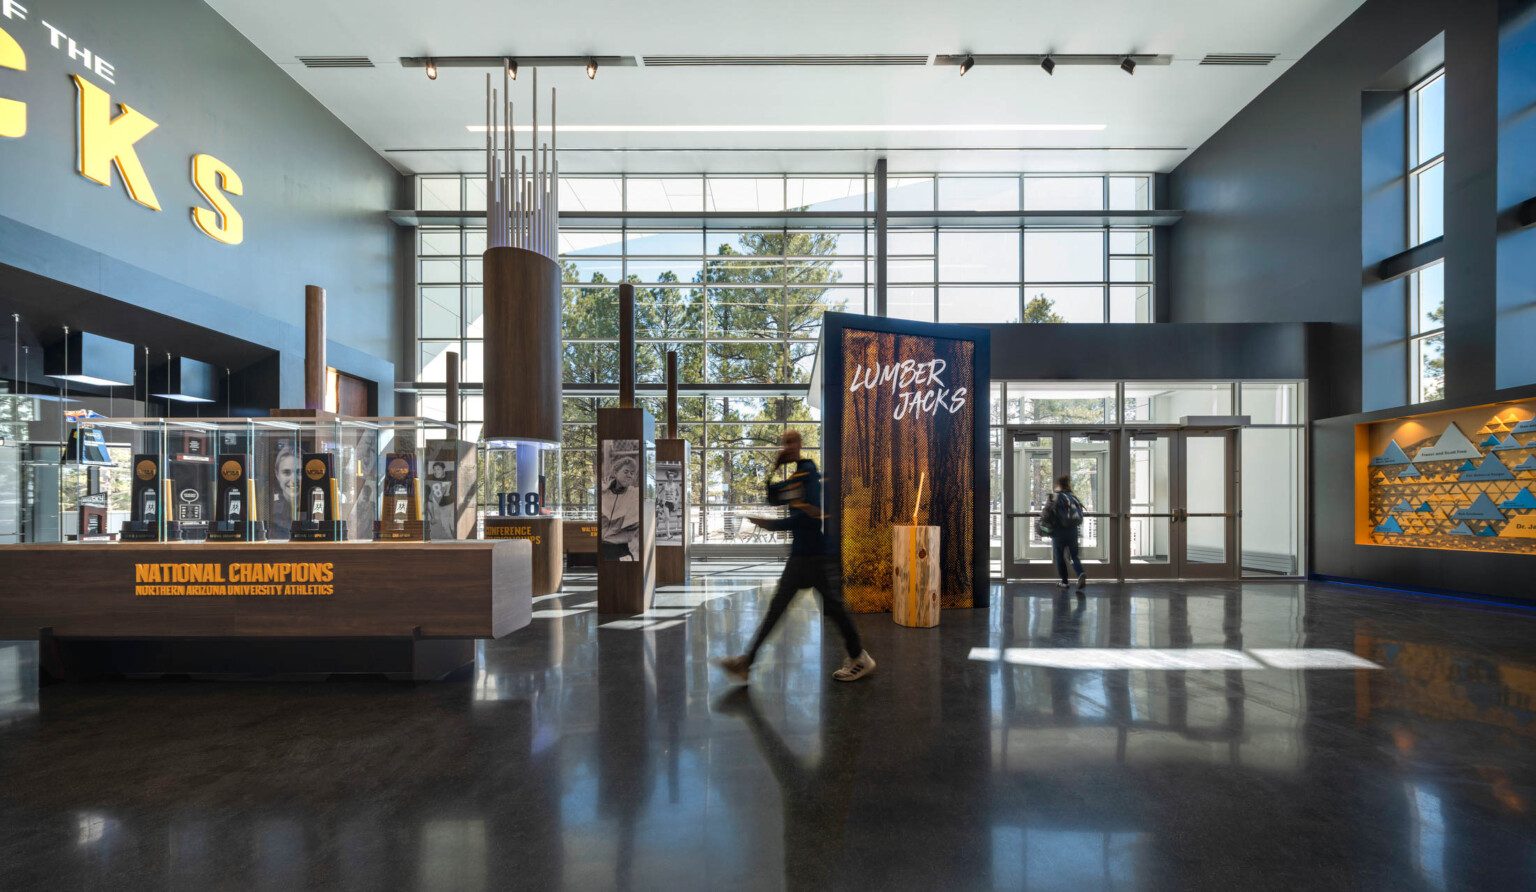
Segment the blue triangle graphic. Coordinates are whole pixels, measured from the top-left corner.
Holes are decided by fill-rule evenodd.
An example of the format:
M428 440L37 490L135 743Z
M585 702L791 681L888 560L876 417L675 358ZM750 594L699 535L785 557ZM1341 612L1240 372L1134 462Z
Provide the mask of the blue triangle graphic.
M1450 531L1450 535L1459 535L1468 536L1475 535L1466 522L1461 522Z
M1490 525L1481 530L1477 531L1474 535L1484 537L1494 537L1498 535L1497 531Z
M1456 511L1452 518L1459 520L1471 520L1500 521L1505 519L1503 514L1486 493L1480 493L1471 506Z
M1433 507L1425 500L1415 511L1423 513L1433 513Z
M1503 450L1520 449L1526 448L1523 444L1519 443L1512 435L1505 435L1507 436L1494 447L1495 451Z
M1371 466L1383 466L1408 464L1410 460L1407 455L1393 439L1382 454L1373 458L1370 462Z
M1501 506L1505 510L1525 510L1536 509L1536 497L1528 488L1522 488L1516 496L1512 499L1504 501Z
M1397 475L1398 479L1414 477L1421 477L1422 473L1413 465L1409 464L1400 471Z
M1400 534L1404 532L1403 528L1395 518L1389 516L1385 522L1375 528L1375 532L1381 533Z
M1536 418L1518 422L1511 430L1513 434L1536 433Z
M1500 441L1496 436L1491 435L1479 444L1480 447L1497 447Z
M1471 460L1467 460L1457 469L1458 473L1464 473L1470 471L1475 470L1476 466ZM1536 470L1536 466L1533 466L1532 470Z
M1391 509L1393 513L1402 512L1412 512L1414 509L1410 501L1404 499Z
M1536 471L1536 454L1528 457L1513 469L1515 471Z
M1513 479L1513 475L1507 466L1495 455L1488 455L1474 470L1463 473L1459 478L1460 482L1479 481L1504 480Z

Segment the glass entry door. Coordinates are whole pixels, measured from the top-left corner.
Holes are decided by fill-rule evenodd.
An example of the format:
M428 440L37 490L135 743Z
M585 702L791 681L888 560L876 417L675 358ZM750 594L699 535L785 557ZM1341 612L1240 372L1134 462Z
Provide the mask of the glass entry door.
M1236 496L1235 437L1232 431L1183 430L1160 432L1136 432L1128 441L1129 490L1126 517L1125 578L1236 578Z
M1036 520L1050 498L1057 476L1068 475L1086 514L1080 534L1081 557L1090 579L1237 578L1237 465L1235 432L1229 430L1177 429L1152 430L1010 427L1005 434L1003 573L1009 579L1047 579L1056 577L1049 539L1036 531Z
M1009 428L1006 439L1007 457L1004 463L1005 514L1004 573L1009 578L1055 578L1050 539L1037 533L1036 521L1051 496L1057 477L1070 474L1073 490L1084 506L1084 523L1080 533L1081 558L1090 577L1104 578L1118 575L1118 531L1116 504L1118 431L1090 431L1062 428Z

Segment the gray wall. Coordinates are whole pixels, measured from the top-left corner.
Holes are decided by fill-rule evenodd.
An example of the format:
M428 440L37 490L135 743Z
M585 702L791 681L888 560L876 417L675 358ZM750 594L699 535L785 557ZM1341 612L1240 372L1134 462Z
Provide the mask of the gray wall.
M1450 398L1494 388L1494 254L1497 52L1497 3L1493 0L1369 0L1169 175L1170 204L1187 212L1171 236L1169 317L1173 321L1311 321L1337 324L1327 351L1332 363L1326 380L1314 382L1312 397L1323 414L1344 414L1406 401L1405 374L1394 381L1362 381L1363 271L1380 257L1366 257L1364 244L1384 241L1362 231L1364 98L1400 63L1443 33L1447 77L1445 239L1447 258L1447 387Z
M1354 425L1406 414L1407 382L1402 284L1370 281L1369 271L1385 256L1403 249L1403 103L1393 96L1435 52L1447 71L1445 224L1446 288L1446 398L1411 411L1435 411L1530 396L1536 389L1536 231L1518 224L1517 207L1536 194L1536 115L1536 47L1529 0L1369 0L1170 175L1170 204L1187 212L1171 235L1169 317L1176 321L1271 320L1329 322L1326 349L1312 349L1311 388L1309 566L1315 574L1391 585L1531 598L1524 556L1356 545L1353 513Z
M294 348L302 349L303 288L313 282L329 289L329 336L338 347L355 352L349 371L379 381L388 413L394 365L409 367L404 309L409 284L399 259L399 235L381 212L405 198L409 184L394 169L201 0L134 0L130 3L35 0L26 21L0 19L27 54L27 72L0 72L0 94L28 103L29 130L23 138L0 141L0 262L210 330L225 332L282 353L282 402L297 406L303 395ZM159 124L136 147L163 209L159 213L131 201L117 176L107 188L75 172L75 88L68 75L79 73ZM230 247L204 236L192 223L189 208L206 204L190 180L190 159L196 153L208 153L231 165L243 181L244 195L231 199L246 223L244 244ZM114 65L114 85L52 47L45 20ZM187 354L220 364L220 356ZM90 329L89 317L75 323Z
M1046 325L1024 323L975 326L992 332L991 377L995 380L1096 380L1307 379L1315 345L1329 341L1328 325L1228 323L1222 324L1090 324Z

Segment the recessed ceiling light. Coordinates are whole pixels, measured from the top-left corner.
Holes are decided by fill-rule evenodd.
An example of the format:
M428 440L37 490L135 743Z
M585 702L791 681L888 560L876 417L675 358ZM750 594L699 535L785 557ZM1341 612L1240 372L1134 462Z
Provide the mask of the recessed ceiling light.
M773 124L675 125L651 124L598 124L586 125L561 123L560 132L609 133L869 133L892 132L907 133L926 132L962 132L971 133L994 132L1077 132L1106 130L1105 124L804 124L780 125ZM468 132L483 133L487 128L482 124L466 125ZM531 125L519 125L515 129L520 132L530 132Z

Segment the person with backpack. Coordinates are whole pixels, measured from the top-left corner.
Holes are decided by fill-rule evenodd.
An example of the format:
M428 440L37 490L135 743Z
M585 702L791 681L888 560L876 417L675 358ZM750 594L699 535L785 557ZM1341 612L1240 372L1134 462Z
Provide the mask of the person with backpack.
M1038 532L1051 538L1053 559L1060 578L1059 586L1065 588L1069 587L1067 558L1070 557L1072 568L1075 573L1079 592L1086 587L1086 577L1080 558L1080 533L1084 515L1082 504L1073 491L1069 474L1057 478L1055 489L1042 510L1038 524Z

